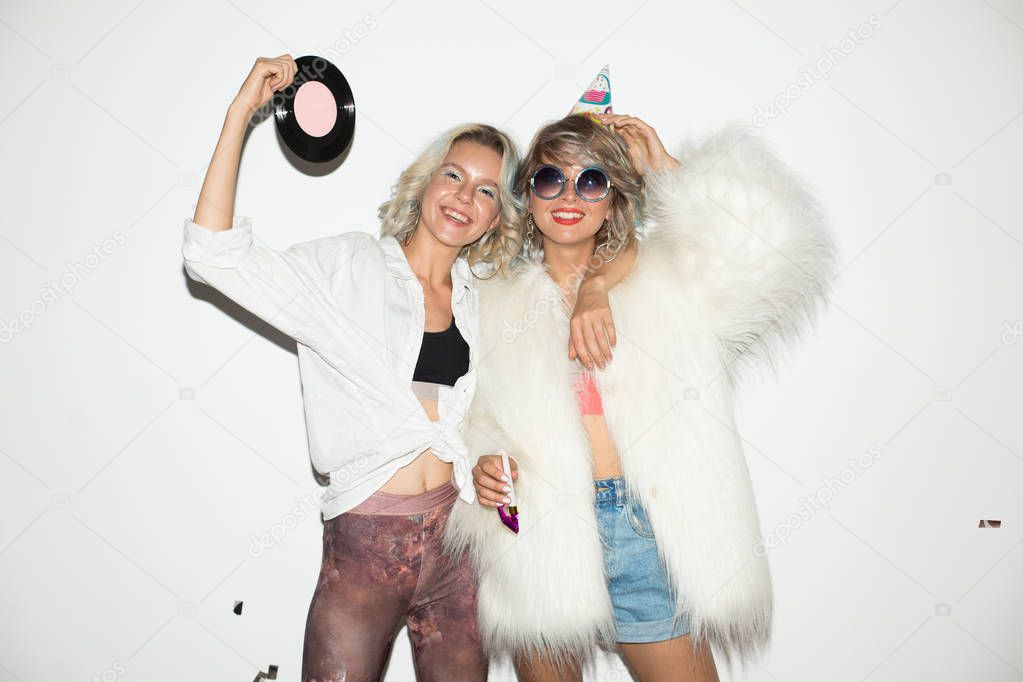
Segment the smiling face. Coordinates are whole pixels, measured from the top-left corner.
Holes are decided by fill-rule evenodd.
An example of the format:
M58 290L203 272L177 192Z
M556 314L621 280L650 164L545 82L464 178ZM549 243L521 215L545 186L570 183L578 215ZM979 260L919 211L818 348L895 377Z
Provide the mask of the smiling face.
M459 248L474 243L488 230L496 226L500 218L500 206L497 180L500 176L502 157L496 150L478 143L464 140L455 143L431 177L422 199L419 227L423 228L436 240L444 245Z
M528 255L548 257L547 246L578 246L575 254L565 254L572 258L581 253L581 247L587 246L608 259L636 238L636 227L643 194L643 180L632 164L626 145L619 135L589 116L572 114L541 127L535 134L528 151L519 165L515 183L515 193L526 201L537 229L529 229L528 221L515 220ZM591 166L599 167L611 182L607 195L595 202L586 202L576 195L574 182L579 172ZM545 164L559 168L569 182L555 199L544 200L534 193L531 180ZM604 182L584 175L581 187L590 196L600 196ZM541 176L536 185L546 197L556 193L557 184Z
M550 200L540 199L534 192L530 192L529 208L537 228L542 234L544 239L563 246L575 245L594 240L596 235L608 217L614 189L598 202L587 202L577 196L574 183L576 176L589 165L575 159L570 166L544 160L544 162L560 168L566 179L565 187L560 196Z

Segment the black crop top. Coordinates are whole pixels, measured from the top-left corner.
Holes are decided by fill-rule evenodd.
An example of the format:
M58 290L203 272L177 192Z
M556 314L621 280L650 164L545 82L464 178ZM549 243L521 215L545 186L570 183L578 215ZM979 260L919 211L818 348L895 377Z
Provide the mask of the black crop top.
M469 347L455 324L453 316L451 324L447 330L439 332L424 332L421 349L414 372L413 381L434 383L453 386L458 378L469 371Z

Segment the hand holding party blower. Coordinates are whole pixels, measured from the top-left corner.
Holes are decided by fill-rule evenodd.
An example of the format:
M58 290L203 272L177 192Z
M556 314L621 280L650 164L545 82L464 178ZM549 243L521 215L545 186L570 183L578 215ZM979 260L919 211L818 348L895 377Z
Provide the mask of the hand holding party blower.
M519 532L518 508L514 487L508 453L502 448L500 452L504 475L507 477L508 485L511 489L508 495L510 502L507 506L503 504L498 507L498 512L502 523L516 534Z

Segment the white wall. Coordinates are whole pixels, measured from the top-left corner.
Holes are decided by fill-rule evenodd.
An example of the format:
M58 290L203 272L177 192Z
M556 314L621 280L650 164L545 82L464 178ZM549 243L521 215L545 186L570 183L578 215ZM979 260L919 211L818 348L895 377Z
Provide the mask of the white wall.
M1019 200L1023 143L1023 9L1018 2L813 2L417 3L407 0L348 3L125 0L121 2L0 3L0 157L4 215L0 232L0 376L7 390L0 392L0 680L248 680L275 663L281 680L298 680L303 628L322 550L301 407L294 343L184 275L180 253L183 219L190 215L227 106L257 55L320 53L336 62L353 85L359 117L356 141L347 162L323 178L304 175L286 161L270 121L253 130L245 150L236 210L254 217L258 237L277 248L340 231L376 229L375 209L400 171L435 133L461 120L482 120L506 127L525 145L539 123L561 116L604 63L611 63L616 112L643 116L670 142L754 113L792 88L785 114L755 120L783 157L816 186L832 213L843 263L830 312L775 379L755 384L743 394L740 421L766 533L791 530L770 557L776 588L776 625L772 650L749 680L1023 680L1023 564L1020 488L1023 483L1023 421L1019 417L1023 340L1023 209ZM413 679L405 635L395 649L388 681ZM250 537L290 525L280 544L256 552ZM833 497L825 510L790 518L827 487ZM596 679L627 680L620 663L604 662ZM831 74L796 83L804 67L821 61ZM846 460L871 451L877 459L854 474ZM1000 529L979 529L979 519L1002 519ZM63 275L74 288L51 295ZM859 26L868 39L842 41Z

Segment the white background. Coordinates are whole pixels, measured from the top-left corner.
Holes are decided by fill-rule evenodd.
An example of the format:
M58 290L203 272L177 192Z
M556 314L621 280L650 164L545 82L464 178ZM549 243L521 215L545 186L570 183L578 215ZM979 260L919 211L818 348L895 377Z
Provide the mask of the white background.
M769 554L777 595L771 653L748 673L753 681L1023 680L1023 555L1022 542L1023 215L1019 163L1023 149L1023 6L1010 0L841 2L416 3L410 0L345 3L128 0L0 4L0 150L4 212L0 237L0 378L0 680L247 680L276 663L280 680L298 680L305 616L318 572L321 547L293 342L183 274L180 251L183 219L190 215L227 106L257 56L318 53L339 65L353 86L358 112L357 138L345 164L321 178L304 174L287 161L270 121L255 127L244 151L236 212L254 217L257 236L276 248L346 230L377 231L375 211L401 170L434 135L459 121L480 120L506 127L524 147L539 124L563 115L600 67L610 62L616 112L643 116L671 146L790 94L786 113L763 120L761 132L822 197L834 221L842 263L828 314L781 370L744 391L739 414L765 534L788 524L789 539ZM787 518L873 446L878 460L836 486L829 506L794 524ZM405 635L396 644L388 681L413 679ZM253 551L251 537L291 525L279 544ZM830 76L795 85L804 67L830 60ZM594 679L627 680L619 662L602 662ZM47 284L65 275L74 290L46 300ZM978 529L979 519L1001 519L1000 529ZM864 25L867 39L841 41Z

